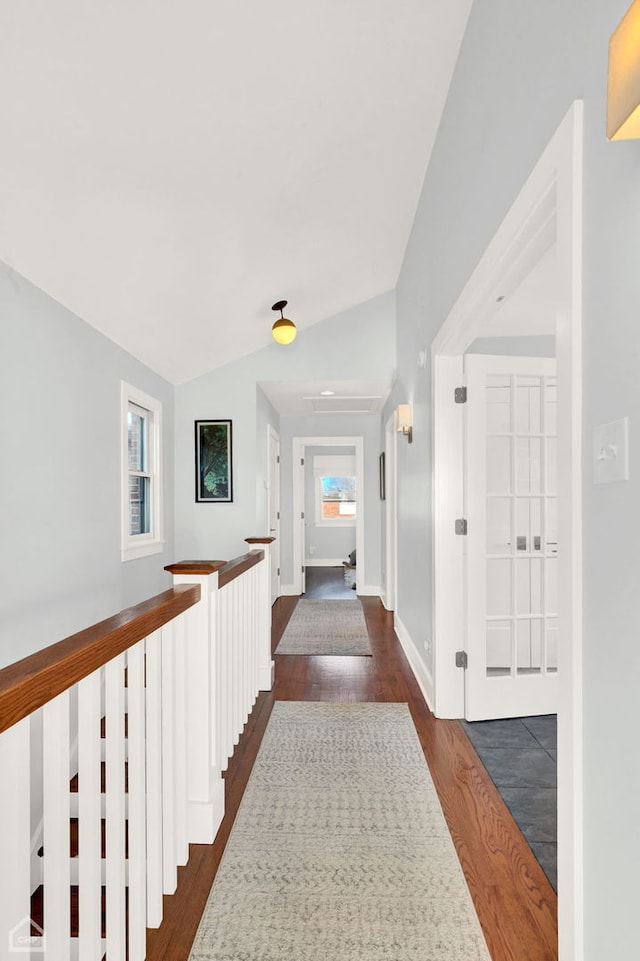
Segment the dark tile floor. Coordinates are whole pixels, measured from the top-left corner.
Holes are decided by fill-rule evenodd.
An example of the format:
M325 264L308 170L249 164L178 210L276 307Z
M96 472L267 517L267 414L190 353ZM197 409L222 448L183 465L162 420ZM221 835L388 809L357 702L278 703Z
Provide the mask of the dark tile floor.
M344 567L311 567L307 566L305 571L306 579L306 588L304 596L308 599L338 600L343 599L357 599L356 590L345 587Z
M557 890L557 734L556 714L535 717L462 723L479 756L553 887Z

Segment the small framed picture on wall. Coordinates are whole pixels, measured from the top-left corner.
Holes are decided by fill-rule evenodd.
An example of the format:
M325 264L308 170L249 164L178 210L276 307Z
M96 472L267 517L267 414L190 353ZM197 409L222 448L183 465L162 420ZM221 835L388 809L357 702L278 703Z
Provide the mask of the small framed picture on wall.
M196 502L205 503L228 503L233 501L232 470L232 420L196 420L195 425L195 472Z

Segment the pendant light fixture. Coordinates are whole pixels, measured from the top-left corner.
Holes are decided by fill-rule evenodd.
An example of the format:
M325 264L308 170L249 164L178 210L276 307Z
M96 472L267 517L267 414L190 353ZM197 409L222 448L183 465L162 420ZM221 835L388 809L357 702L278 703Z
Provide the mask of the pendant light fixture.
M286 299L277 302L272 306L272 310L281 312L281 317L275 321L272 327L272 334L275 341L280 344L285 345L289 344L295 339L297 332L295 324L291 320L284 318L283 311L287 303Z

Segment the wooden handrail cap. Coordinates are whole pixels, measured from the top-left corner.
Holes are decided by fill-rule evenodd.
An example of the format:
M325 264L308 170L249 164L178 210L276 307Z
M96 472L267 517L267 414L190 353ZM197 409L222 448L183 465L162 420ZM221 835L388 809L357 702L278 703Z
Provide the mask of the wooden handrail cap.
M265 536L263 537L248 537L244 539L246 543L253 544L269 544L275 541L277 538L269 536Z
M224 560L186 560L171 564L166 565L164 569L173 574L209 575L216 572L228 562Z

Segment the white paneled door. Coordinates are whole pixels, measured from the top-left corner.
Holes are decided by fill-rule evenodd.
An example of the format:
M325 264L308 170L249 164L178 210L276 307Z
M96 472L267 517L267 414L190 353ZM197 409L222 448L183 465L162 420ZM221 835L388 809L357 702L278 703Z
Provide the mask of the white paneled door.
M467 610L465 693L465 717L474 720L555 713L557 709L557 437L556 360L547 358L466 355L465 366L468 399L465 409L466 596Z

